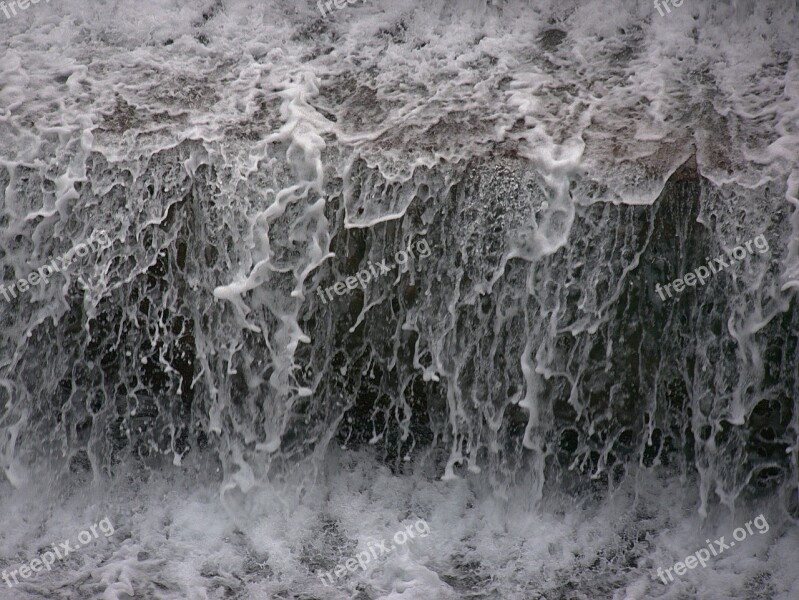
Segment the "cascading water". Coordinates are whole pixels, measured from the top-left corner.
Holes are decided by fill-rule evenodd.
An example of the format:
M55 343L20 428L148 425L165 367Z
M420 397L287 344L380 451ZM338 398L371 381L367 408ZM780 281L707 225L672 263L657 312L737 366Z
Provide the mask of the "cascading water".
M663 14L647 2L473 0L365 1L333 7L238 1L108 2L57 0L0 15L0 333L0 598L119 599L609 599L799 599L799 332L799 4L790 0L722 3L689 0ZM760 515L769 525L671 581L657 574ZM42 569L31 561L105 518L115 527ZM343 564L422 519L429 530L351 570ZM703 284L672 284L701 267L711 270ZM100 231L110 243L79 251ZM41 270L67 254L72 263Z

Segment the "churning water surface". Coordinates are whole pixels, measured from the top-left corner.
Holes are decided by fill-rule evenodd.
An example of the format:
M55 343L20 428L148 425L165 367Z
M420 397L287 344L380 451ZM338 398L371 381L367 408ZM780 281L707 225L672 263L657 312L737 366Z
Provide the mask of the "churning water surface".
M799 585L799 5L796 1L624 0L368 0L330 3L215 0L18 0L0 5L0 592L0 599L591 600L798 600Z

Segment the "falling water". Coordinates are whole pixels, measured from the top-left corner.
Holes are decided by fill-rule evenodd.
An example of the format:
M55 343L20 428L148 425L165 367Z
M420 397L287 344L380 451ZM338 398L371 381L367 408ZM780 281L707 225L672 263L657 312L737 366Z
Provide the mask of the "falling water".
M648 1L366 0L324 12L312 3L52 0L0 18L0 463L0 568L11 572L107 516L116 529L15 586L0 583L0 598L119 599L560 599L799 599L799 442L799 4L789 1L723 3L689 0L661 15ZM667 585L655 574L762 513L771 527ZM431 531L329 584L320 575L422 518ZM109 239L29 287L18 282L99 233ZM718 257L731 264L698 285L658 290Z

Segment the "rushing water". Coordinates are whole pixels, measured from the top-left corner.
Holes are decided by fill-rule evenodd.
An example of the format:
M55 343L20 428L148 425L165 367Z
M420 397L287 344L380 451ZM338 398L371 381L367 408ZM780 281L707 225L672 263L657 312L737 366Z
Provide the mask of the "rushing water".
M0 17L0 331L0 568L5 576L105 519L114 526L13 586L0 581L0 599L492 599L511 600L798 599L799 589L799 3L789 0L718 2L687 0L661 15L649 1L361 0L323 15L311 2L46 0ZM707 562L664 584L657 573L761 516L765 523ZM329 581L319 576L423 521L429 529ZM679 292L673 281L700 268L715 271ZM37 271L48 280L18 283Z

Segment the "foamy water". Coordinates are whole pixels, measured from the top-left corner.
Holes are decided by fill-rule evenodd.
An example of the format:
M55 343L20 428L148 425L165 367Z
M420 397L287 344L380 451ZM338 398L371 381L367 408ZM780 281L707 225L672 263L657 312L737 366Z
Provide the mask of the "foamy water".
M0 598L138 599L309 598L406 599L798 599L799 323L799 4L791 1L717 3L689 0L662 17L649 2L371 1L348 4L324 18L313 3L49 1L0 19L0 273L8 286L103 229L112 243L0 307L0 569L14 570L108 515L116 529L13 588L0 583ZM663 305L654 289L762 234L770 248ZM655 574L761 514L771 526L665 586ZM419 240L430 243L431 255L323 304L316 291L343 282ZM420 519L431 531L326 586L317 576Z

